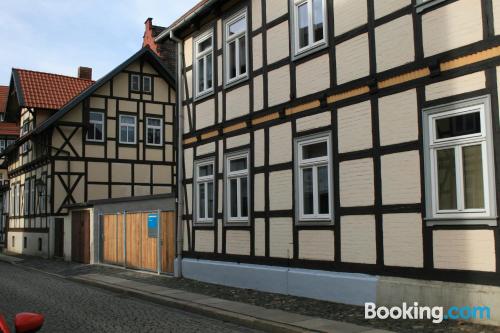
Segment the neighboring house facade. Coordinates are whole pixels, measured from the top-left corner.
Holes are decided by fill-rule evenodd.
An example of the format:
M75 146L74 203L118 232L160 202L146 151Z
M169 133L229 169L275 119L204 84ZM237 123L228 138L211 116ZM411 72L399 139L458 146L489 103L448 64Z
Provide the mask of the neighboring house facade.
M0 154L9 145L15 142L19 135L19 127L14 123L9 123L4 121L5 115L5 111L8 97L9 87L7 86L0 86ZM8 206L8 195L9 185L7 172L7 168L3 159L0 162L0 229L0 250L5 247L6 243L7 222L8 210L6 209Z
M179 62L182 79L177 86L183 102L180 120L183 127L183 165L179 167L184 193L179 193L183 229L182 275L210 282L356 304L371 301L400 304L402 300L440 303L447 298L454 306L466 299L472 304L489 304L474 291L484 287L489 297L498 297L500 280L498 223L500 179L494 171L500 168L499 86L500 60L500 6L497 0L414 1L406 0L266 0L224 1L204 0L156 37L157 42L180 39ZM473 283L456 285L448 282Z
M128 200L133 197L147 203L141 206L147 208L159 200L162 206L174 206L175 165L174 130L174 80L158 57L149 48L143 48L97 82L90 80L91 70L83 67L78 78L13 69L6 119L11 120L20 119L21 135L15 146L9 147L4 153L7 160L10 185L9 222L7 248L11 252L60 257L87 263L99 262L99 228L97 206L103 207L108 202L116 206L121 199Z

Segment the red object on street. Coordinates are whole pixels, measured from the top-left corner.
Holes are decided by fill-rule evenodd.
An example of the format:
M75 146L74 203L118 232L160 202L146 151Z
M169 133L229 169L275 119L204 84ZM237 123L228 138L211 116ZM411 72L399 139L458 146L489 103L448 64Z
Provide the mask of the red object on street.
M4 317L0 314L0 332L3 333L10 333L10 331L8 327L7 323Z
M33 313L20 313L15 316L15 323L16 333L30 333L38 331L42 326L44 322L44 316L39 314Z

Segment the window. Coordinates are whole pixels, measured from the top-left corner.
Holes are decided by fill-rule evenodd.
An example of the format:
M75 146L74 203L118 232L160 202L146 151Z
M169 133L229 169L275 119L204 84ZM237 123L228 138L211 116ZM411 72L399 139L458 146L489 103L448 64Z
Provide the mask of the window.
M46 199L47 201L46 189L42 189L44 190L39 191L37 195L38 197L37 199L39 207L40 207L39 210L40 213L46 213ZM46 174L42 174L42 176L41 180L44 185L45 183L45 188L47 185L47 176Z
M17 183L15 189L15 215L18 216L20 215L20 185L21 184Z
M23 191L24 189L23 207L24 215L28 215L29 213L30 194L30 179L26 179L24 184Z
M142 81L142 91L145 93L151 93L152 89L152 78L149 76L143 76Z
M25 135L30 131L31 127L31 121L29 120L24 120L23 123L21 130L21 137ZM22 145L22 153L27 153L31 148L31 143L29 140Z
M7 140L7 144L6 145L7 147L15 142L15 140Z
M249 158L249 153L240 153L238 154L228 155L226 158L226 175L225 186L227 214L226 214L228 222L248 222L250 185L249 184L249 168L248 164Z
M209 31L197 39L194 44L195 64L195 86L196 96L201 96L213 91L213 32Z
M1 113L0 114L0 122L5 120L5 113L3 112Z
M419 13L427 9L442 3L449 0L417 0L416 3L416 12Z
M127 144L135 144L136 142L136 116L122 115L120 115L120 133L119 135L120 139L120 143Z
M29 210L30 214L34 214L36 213L35 208L35 189L36 191L35 182L35 177L32 177L30 180L30 193Z
M330 153L331 149L331 137L328 135L312 136L296 140L296 154L297 158L296 169L296 178L298 193L298 211L299 221L331 222L332 212L332 173Z
M90 141L103 142L104 140L104 113L91 111L90 113L89 111L89 125L87 133L87 140Z
M326 17L326 5L325 0L292 0L294 3L294 41L295 55L299 55L305 52L318 47L326 45L326 35L325 22L327 22Z
M23 237L23 248L26 249L27 247L27 237Z
M130 90L135 92L139 92L140 90L140 76L135 74L132 74L131 77Z
M43 248L42 244L43 246L42 238L38 238L38 251L41 252Z
M428 204L427 219L468 219L492 217L495 200L491 130L491 120L489 99L482 98L467 101L457 104L426 110L424 114L424 121L426 136L426 179L428 190L427 196Z
M245 11L230 19L225 25L225 50L226 76L226 83L232 83L247 76L248 61L247 52L247 26L246 11Z
M6 146L6 140L2 140L4 139L0 140L0 152L3 152L5 150Z
M213 160L208 161L198 162L195 167L195 184L196 222L212 222L214 217L214 164Z
M162 144L162 128L163 130L162 121L163 123L162 118L147 117L146 120L147 145L152 145L161 146Z

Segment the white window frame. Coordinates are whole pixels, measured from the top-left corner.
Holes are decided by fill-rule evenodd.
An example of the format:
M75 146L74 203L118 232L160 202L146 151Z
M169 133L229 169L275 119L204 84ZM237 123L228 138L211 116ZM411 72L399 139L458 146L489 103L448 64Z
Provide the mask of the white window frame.
M152 86L153 82L152 77L147 75L143 75L142 78L142 92L145 93L151 93L152 91ZM146 79L149 80L149 89L147 90L144 88L146 87L145 82Z
M195 222L202 224L213 223L216 214L215 209L215 204L216 200L215 195L215 188L216 184L215 179L215 175L216 171L215 166L215 160L212 158L199 161L195 162L194 168L195 172L194 186L194 210ZM205 199L203 204L205 209L206 216L202 217L199 216L201 203L199 197L199 188L204 185L205 191ZM213 216L208 218L208 206L209 208L208 199L208 183L213 183L212 190L213 203L212 212ZM199 170L202 166L212 165L212 169L213 171L212 175L204 176L199 176Z
M296 59L306 55L317 51L322 48L326 47L328 44L328 28L327 11L326 0L322 0L323 16L323 39L315 42L313 42L314 38L313 17L312 0L291 0L291 6L293 9L293 37L294 59ZM299 30L298 7L305 3L307 3L308 9L308 38L310 42L307 46L300 48L299 45Z
M228 19L224 24L224 59L226 72L225 77L225 82L226 86L247 78L248 78L249 66L249 58L248 35L248 23L247 8L237 13ZM236 57L235 61L236 67L236 75L234 78L230 78L230 69L229 71L230 62L228 58L229 56L229 45L234 39L236 44L235 49ZM246 72L243 74L239 73L240 69L239 38L244 35L245 37L245 50ZM246 24L244 32L239 33L229 37L229 26L234 23L245 18Z
M146 118L146 144L150 146L162 146L163 144L163 119L159 117L153 117L149 116L147 117ZM158 130L160 131L160 141L159 143L149 142L149 129ZM160 125L150 125L149 122L150 119L158 120L160 121Z
M331 224L333 221L333 171L332 164L333 166L331 147L332 138L330 133L320 133L309 136L301 137L295 139L295 150L297 158L295 164L296 200L296 207L298 219L297 224L303 223L308 225L315 224ZM318 188L317 171L318 167L327 165L328 173L329 214L319 214L319 208ZM313 167L313 214L304 214L303 181L303 169ZM302 147L321 142L327 142L327 156L303 160L302 156Z
M226 208L225 210L226 224L242 224L246 225L249 223L251 212L251 196L250 159L250 155L249 151L233 153L225 155L225 173L224 177L225 197ZM230 179L241 179L246 177L247 181L247 208L248 216L241 216L241 201L240 192L241 180L237 181L238 198L237 199L237 211L238 213L236 217L231 217L231 200ZM230 171L230 161L245 158L247 162L247 168L244 170Z
M93 124L94 126L99 125L102 127L102 139L89 138L89 135L90 131L87 131L87 135L86 137L87 141L96 142L104 142L105 130L104 121L105 117L103 112L95 111L90 111L89 114L89 123ZM101 121L93 120L90 117L91 114L97 114L101 116ZM96 136L96 132L94 131L93 135Z
M202 34L196 38L193 44L194 64L194 71L195 77L194 84L195 97L201 97L206 96L210 94L214 91L214 51L214 36L213 29L212 29ZM201 92L199 89L199 68L198 61L203 58L204 68L204 75L205 79L204 84L204 88ZM212 81L212 86L209 88L207 88L208 69L207 65L207 61L208 55L212 55ZM204 42L211 37L211 46L209 49L199 53L199 45Z
M416 12L419 13L420 13L429 8L431 8L440 4L449 0L417 0L416 3Z
M122 144L128 144L133 145L137 143L137 116L133 115L125 115L123 114L119 116L119 143ZM134 126L133 124L134 132L134 140L133 142L125 141L123 140L121 131L122 127L132 127L132 125L131 124L123 123L122 122L123 117L130 117L134 119Z
M491 109L489 95L427 109L423 113L424 135L424 155L426 191L426 219L428 225L453 224L481 224L496 225L496 194L492 129L491 122ZM463 190L463 171L462 148L470 145L481 145L482 155L484 202L484 208L476 209L465 209L464 204L465 198ZM455 164L457 200L457 210L439 210L437 174L437 151L443 149L455 149ZM436 120L453 116L469 114L479 111L480 115L481 132L477 133L450 138L438 139L435 126Z
M141 78L139 74L131 74L130 79L130 91L136 93L137 93L141 91ZM137 78L137 89L134 88L134 78Z

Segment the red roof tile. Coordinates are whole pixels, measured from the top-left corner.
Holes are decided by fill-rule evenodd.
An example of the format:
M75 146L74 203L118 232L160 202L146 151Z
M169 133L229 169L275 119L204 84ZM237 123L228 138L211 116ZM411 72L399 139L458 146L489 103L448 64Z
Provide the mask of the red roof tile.
M83 79L55 74L19 69L14 69L18 76L20 87L25 102L20 106L58 110L63 106L95 82L91 80Z
M9 87L7 86L0 86L0 112L5 112L6 105L8 96Z
M17 123L1 122L0 123L0 135L8 135L19 136L19 127L15 124Z

